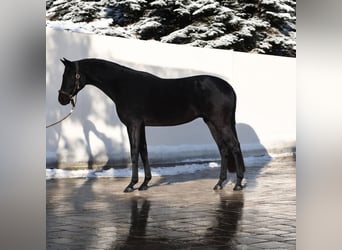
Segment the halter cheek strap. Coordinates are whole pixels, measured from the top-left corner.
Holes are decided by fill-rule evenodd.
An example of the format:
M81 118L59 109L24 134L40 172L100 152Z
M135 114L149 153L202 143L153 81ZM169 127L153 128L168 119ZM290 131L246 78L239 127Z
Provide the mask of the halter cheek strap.
M74 108L75 104L75 102L73 98L73 97L80 88L80 81L79 66L77 61L76 60L75 65L76 69L75 80L74 88L71 94L67 93L66 91L60 90L58 92L63 95L68 97L70 100Z

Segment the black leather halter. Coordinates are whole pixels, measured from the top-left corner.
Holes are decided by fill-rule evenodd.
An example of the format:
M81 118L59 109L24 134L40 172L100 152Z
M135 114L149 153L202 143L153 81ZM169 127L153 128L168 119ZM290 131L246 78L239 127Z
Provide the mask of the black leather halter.
M75 62L76 70L75 78L75 82L73 90L71 93L69 93L60 89L58 92L62 95L67 96L71 102L74 108L75 105L75 102L73 98L73 96L77 94L77 92L80 88L80 80L79 67L78 62Z

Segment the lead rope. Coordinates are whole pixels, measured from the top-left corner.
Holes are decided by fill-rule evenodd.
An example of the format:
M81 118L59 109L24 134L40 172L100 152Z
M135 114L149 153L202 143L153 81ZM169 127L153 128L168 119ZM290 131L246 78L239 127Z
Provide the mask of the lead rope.
M72 107L69 113L63 118L59 120L58 121L51 124L45 127L47 128L51 127L60 123L64 120L68 118L70 116L71 116L74 110L77 100L77 94L75 97L75 102L73 98L71 100Z
M73 113L77 100L77 93L75 96L75 101L74 98L70 98L70 99L72 106L72 107L69 113L63 118L58 121L47 126L45 127L47 128L51 127L60 123L64 120L68 118ZM79 66L77 60L75 63L76 71L75 79L76 77L75 86L73 92L70 96L78 90L80 85L80 81Z

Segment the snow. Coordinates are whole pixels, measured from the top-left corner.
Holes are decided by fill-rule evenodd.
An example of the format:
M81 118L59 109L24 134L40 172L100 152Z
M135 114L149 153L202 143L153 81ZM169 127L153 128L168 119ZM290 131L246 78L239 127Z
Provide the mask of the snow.
M174 12L181 16L188 15L190 15L190 11L184 8L178 8L174 10Z
M289 20L294 21L296 18L292 16L288 13L277 13L270 11L266 11L266 14L270 15L274 17L276 17L280 19Z
M47 27L57 30L67 30L75 32L82 33L92 34L96 33L96 30L106 29L110 24L112 21L109 19L103 18L89 23L85 22L81 22L75 23L70 20L52 21L46 20Z
M286 5L286 1L282 0L262 0L261 3L261 4L268 5L273 5L277 7L280 11L289 12L295 12L295 9L290 6L287 3Z
M88 178L123 177L131 177L131 168L115 169L112 168L108 170L73 170L51 169L46 169L46 179L48 180L52 179L69 178ZM218 168L220 167L220 163L216 160L217 161L206 162L191 164L182 163L173 167L151 167L152 176L167 176L183 174L190 174L195 172L200 171ZM255 156L245 157L244 160L246 167L250 167L264 165L273 160L278 158L287 157L292 157L294 153L282 153L278 154L267 154L260 156ZM139 176L144 176L144 170L141 168L139 168Z
M218 3L213 3L211 4L205 5L199 9L193 12L193 16L203 15L204 14L210 12L214 12L218 7Z
M270 26L271 25L267 22L260 19L256 17L252 17L254 18L251 18L245 21L244 22L245 25L249 25L253 26L257 28L269 28Z
M54 1L52 5L54 6L59 5L65 3L65 0L57 0L55 1Z
M162 26L159 22L155 21L148 21L144 22L144 23L140 25L139 29L142 30L157 28L161 26Z
M155 7L163 7L167 6L166 2L162 0L157 0L152 2L151 1L150 6Z
M168 35L161 38L161 42L171 43L175 41L176 40L184 39L188 39L189 35L188 37L189 30L193 27L191 27L188 26L183 29L177 30L173 32Z
M238 37L232 34L228 34L223 36L222 36L215 40L209 42L210 46L211 47L215 48L219 48L222 47L227 46L236 42L237 40L238 42Z
M51 169L46 169L46 180L52 179L65 178L90 178L113 177L131 177L131 168L115 169L112 168L108 170L73 170ZM197 171L205 170L206 169L218 167L218 164L212 163L208 164L190 164L180 165L173 167L161 167L151 168L152 176L164 176L181 174L188 173L193 173ZM144 176L144 170L140 168L139 171L139 176Z
M295 40L296 24L296 0L229 1L203 0L179 0L175 1L161 0L148 1L144 0L122 0L118 1L108 0L95 1L65 0L47 0L46 21L46 27L61 30L66 30L75 32L105 35L146 40L155 40L168 43L185 44L198 47L229 49L246 52L257 52L276 55L295 56L296 52ZM294 43L281 43L274 47L272 43L266 48L257 46L268 42L263 40L275 34L293 42ZM209 31L204 33L200 27L206 27Z
M131 10L136 11L140 11L141 9L141 4L145 4L147 2L144 0L123 0L119 2L118 3L122 5L128 4L128 6L129 6Z
M238 33L238 34L242 35L246 37L253 37L253 34L251 33L255 32L255 28L251 26L246 26L246 25L242 27Z

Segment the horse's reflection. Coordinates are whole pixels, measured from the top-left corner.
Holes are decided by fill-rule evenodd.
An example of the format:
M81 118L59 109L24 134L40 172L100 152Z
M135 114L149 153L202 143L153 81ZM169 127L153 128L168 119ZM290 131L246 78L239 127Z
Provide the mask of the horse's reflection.
M220 250L219 246L233 248L232 241L238 229L238 223L242 216L242 211L244 203L243 193L238 193L228 194L220 193L220 201L215 211L215 215L213 223L213 227L208 228L206 233L204 236L204 241L205 245L210 246L217 246Z
M153 226L150 225L149 215L151 212L151 203L147 198L139 197L132 197L130 201L131 211L129 234L125 238L127 239L123 242L115 242L112 249L161 249L199 247L211 246L215 249L220 247L229 248L233 247L233 239L238 229L238 223L242 215L242 210L244 202L243 197L243 193L237 192L226 194L220 191L217 206L207 211L209 216L202 218L207 221L212 226L208 226L201 235L197 235L193 239L194 233L188 227L184 226L184 234L180 239L175 236L172 227L165 230L165 224L154 221ZM180 215L180 222L184 217L183 209L179 208L174 208L180 210L172 212ZM174 221L177 229L183 222L178 223ZM197 218L195 212L189 216ZM165 220L167 220L169 215L165 214ZM161 209L156 203L156 209ZM195 226L192 228L195 232L196 228ZM175 219L173 216L171 219Z
M131 223L128 236L124 242L113 242L113 245L111 249L153 249L150 247L146 248L149 244L148 239L146 239L146 230L150 208L150 201L145 198L136 197L132 197L130 201L131 211L131 215L130 219ZM140 204L140 209L139 207Z
M131 203L131 226L129 232L129 238L136 238L136 236L145 236L148 217L150 209L150 201L146 199L142 199L142 204L140 209L139 210L138 203L139 202L138 198L132 198Z

